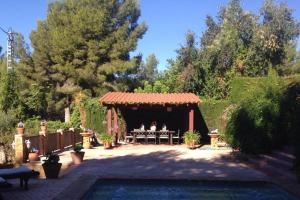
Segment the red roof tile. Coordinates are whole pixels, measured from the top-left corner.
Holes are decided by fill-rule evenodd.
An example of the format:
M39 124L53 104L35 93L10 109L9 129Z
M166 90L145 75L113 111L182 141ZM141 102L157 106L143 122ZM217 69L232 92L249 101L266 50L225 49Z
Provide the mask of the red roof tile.
M201 102L200 98L196 95L192 93L136 93L116 92L111 92L107 93L99 99L100 103L108 105L121 104L154 104L158 105L171 104L179 105L177 104L197 104Z

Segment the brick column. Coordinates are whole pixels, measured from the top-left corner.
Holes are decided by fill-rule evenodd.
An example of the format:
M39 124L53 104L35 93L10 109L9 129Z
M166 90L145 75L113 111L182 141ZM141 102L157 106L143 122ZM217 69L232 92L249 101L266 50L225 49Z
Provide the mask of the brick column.
M194 131L194 110L192 107L189 111L189 131Z
M15 144L15 161L16 165L20 165L25 162L26 162L26 150L25 139L25 135L16 134L14 138Z

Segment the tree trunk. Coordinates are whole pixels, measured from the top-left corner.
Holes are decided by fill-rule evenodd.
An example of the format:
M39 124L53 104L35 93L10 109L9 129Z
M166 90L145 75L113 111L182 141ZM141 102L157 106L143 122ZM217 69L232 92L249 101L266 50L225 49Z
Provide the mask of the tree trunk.
M65 123L70 123L70 107L69 106L64 109L65 113Z

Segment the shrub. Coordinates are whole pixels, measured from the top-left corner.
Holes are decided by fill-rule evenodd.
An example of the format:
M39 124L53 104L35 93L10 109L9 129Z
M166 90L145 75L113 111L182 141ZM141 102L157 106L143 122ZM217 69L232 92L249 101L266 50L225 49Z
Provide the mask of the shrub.
M283 94L282 100L281 103L281 116L280 132L284 133L289 139L295 147L296 158L295 162L295 166L300 172L300 117L300 81L297 82L291 83L290 83L287 88Z
M6 113L2 111L0 111L0 133L13 132L14 132L17 124L18 120L15 116L13 111L12 110L8 110L8 112Z
M29 136L37 135L39 134L41 121L39 118L31 118L27 120L26 120L25 124L26 130L26 134ZM57 120L55 121L47 121L48 131L50 133L54 133L59 129L66 129L70 127L70 124L68 124Z
M226 100L219 100L207 99L203 101L200 106L201 113L202 113L205 120L205 122L208 128L215 128L219 129L222 134L224 131L224 126L222 123L222 115L224 111L228 107L230 106L230 102Z
M281 81L274 71L270 70L268 77L260 82L257 87L250 91L247 99L242 100L237 108L233 113L227 125L225 133L225 138L232 147L240 150L245 153L252 153L256 154L271 151L272 148L280 146L285 137L284 134L279 132L280 115L280 100L282 92L281 85Z
M7 113L0 111L0 142L4 147L4 151L7 163L12 163L14 159L14 151L12 148L11 144L12 144L14 139L14 135L16 131L15 129L18 121L16 117L15 116L14 111L10 110L8 110Z
M76 144L73 149L76 153L79 153L83 148L84 147L80 144Z
M105 125L106 119L106 108L100 105L100 104L97 98L88 98L84 100L83 101L83 105L86 112L86 126L85 128L91 129L97 133L99 133L98 134L106 131L106 123Z
M201 138L201 135L199 133L191 131L186 131L188 132L185 132L184 136L184 140L186 144L187 144L192 141L196 141L197 144Z
M58 129L66 129L70 128L70 124L57 120L55 121L47 121L48 127L48 129L49 133L53 133L57 132Z
M42 121L38 118L30 118L25 121L25 125L26 131L25 129L26 135L31 136L38 135L40 130L40 121Z
M74 106L72 110L71 119L71 126L75 128L80 128L81 122L80 115L79 106Z
M103 143L108 142L112 142L114 137L113 135L110 135L106 133L101 133L100 135L100 139Z

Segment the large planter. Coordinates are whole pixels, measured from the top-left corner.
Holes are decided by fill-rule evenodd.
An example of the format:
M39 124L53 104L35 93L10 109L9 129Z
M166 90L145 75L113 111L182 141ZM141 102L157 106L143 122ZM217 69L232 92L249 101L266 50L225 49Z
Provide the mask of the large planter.
M79 134L83 137L83 148L86 149L91 149L92 147L91 142L90 144L90 139L93 134L89 132L84 132Z
M21 128L20 127L16 128L17 132L19 135L23 135L25 131L25 128Z
M218 144L219 134L213 133L214 134L209 134L211 143L211 147L214 148L218 148Z
M85 152L81 151L79 152L71 152L71 156L73 163L73 164L77 165L82 163L83 161L84 156Z
M29 153L28 158L29 161L38 161L39 160L39 156L38 153L34 152L30 152L32 153Z
M112 148L112 142L103 142L104 149L108 149Z
M44 163L43 165L42 163L43 170L44 168L45 175L47 179L53 179L58 178L59 172L61 168L62 164L63 163Z
M190 140L192 141L187 141L186 143L188 148L193 149L195 149L197 144L199 143L195 140Z

